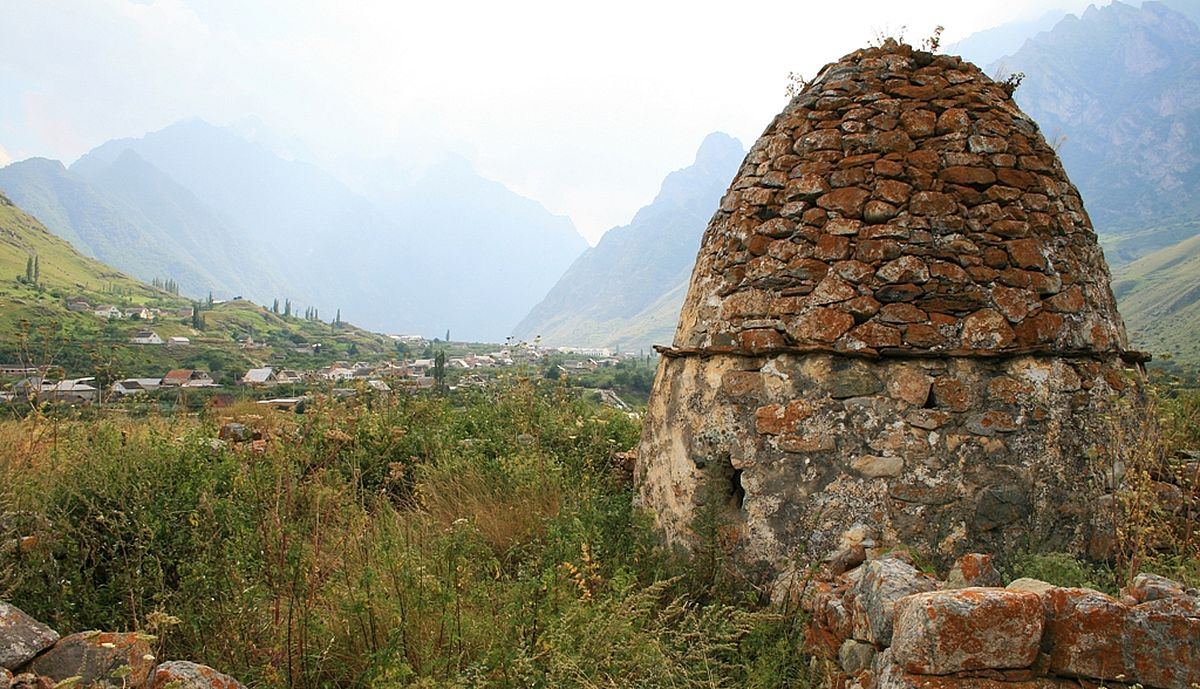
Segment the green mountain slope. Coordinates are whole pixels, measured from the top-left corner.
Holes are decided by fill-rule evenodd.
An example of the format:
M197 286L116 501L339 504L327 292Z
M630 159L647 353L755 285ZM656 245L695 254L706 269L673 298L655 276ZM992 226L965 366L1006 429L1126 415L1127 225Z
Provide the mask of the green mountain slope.
M157 277L175 279L186 293L197 295L220 289L223 285L206 267L173 242L163 231L126 203L99 190L85 179L70 172L57 161L35 158L8 165L0 170L0 188L12 201L38 218L49 228L84 253L145 280Z
M1191 237L1200 235L1200 217L1176 221L1165 221L1159 224L1110 234L1100 235L1100 242L1110 266L1120 266L1164 248L1173 246Z
M279 269L262 259L268 250L219 219L216 213L196 196L131 150L125 150L110 163L87 166L76 163L70 171L84 177L97 189L133 209L157 230L159 241L192 259L211 277L212 284L183 289L186 293L197 294L213 291L223 296L241 295L262 302L278 297L298 294L290 280L281 275Z
M123 308L143 306L174 312L192 302L148 285L78 251L0 193L0 363L47 364L62 366L69 375L91 375L100 362L114 363L121 376L162 376L169 368L192 367L208 370L227 383L247 368L266 364L310 368L341 358L355 359L388 358L395 350L389 338L345 324L338 325L281 316L245 300L220 303L200 312L201 328L188 316L167 315L150 322L128 319L100 319L91 311L68 310L67 302L84 299L93 306L114 305ZM190 338L192 346L179 347L131 345L129 339L135 331L149 328L165 339L176 335ZM319 356L295 352L301 343L323 345ZM37 258L37 284L26 277L30 259ZM262 346L247 350L241 343L248 336Z
M1200 368L1200 258L1200 236L1196 236L1150 254L1113 271L1113 288L1132 343L1137 348L1152 352L1163 363L1173 362L1187 368Z

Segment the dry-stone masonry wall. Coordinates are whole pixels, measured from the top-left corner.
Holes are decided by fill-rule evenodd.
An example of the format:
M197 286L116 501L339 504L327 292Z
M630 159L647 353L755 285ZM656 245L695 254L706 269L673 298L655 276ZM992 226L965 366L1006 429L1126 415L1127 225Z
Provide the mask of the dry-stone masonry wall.
M1128 374L1144 357L1128 350L1101 251L1077 191L1036 126L1011 100L1011 90L955 56L936 56L893 43L852 53L824 70L779 114L752 148L706 230L673 346L664 348L638 458L639 498L672 543L695 545L694 519L706 509L721 514L717 536L732 544L754 576L771 577L795 559L818 559L845 547L906 543L941 564L969 550L987 550L1003 558L1023 547L1084 553L1097 543L1090 503L1099 489L1091 470L1109 444L1106 406L1115 396L1137 391Z
M968 554L957 562L953 573L944 582L922 573L901 556L872 560L836 576L824 576L808 581L803 603L812 616L806 649L831 661L830 685L852 689L1068 689L1073 687L1134 685L1164 689L1192 689L1200 683L1200 593L1165 578L1141 573L1117 598L1091 589L1063 588L1032 579L1019 579L1003 587L988 555Z

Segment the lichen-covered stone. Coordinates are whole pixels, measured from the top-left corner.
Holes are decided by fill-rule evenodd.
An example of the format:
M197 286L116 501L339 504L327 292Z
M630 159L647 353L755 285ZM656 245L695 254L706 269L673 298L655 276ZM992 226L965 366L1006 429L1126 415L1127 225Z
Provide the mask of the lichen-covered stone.
M897 603L902 599L912 594L930 591L936 587L936 581L918 571L910 564L894 557L869 561L865 564L860 578L848 597L854 637L859 640L886 647L891 643Z
M876 652L875 647L871 644L858 641L848 638L839 649L838 656L839 664L846 673L856 673L870 668Z
M244 685L235 679L217 671L210 667L187 661L169 661L156 666L149 682L149 689L245 689Z
M1033 593L996 588L968 588L911 595L900 601L897 608L892 647L896 662L909 672L920 674L941 675L959 672L992 669L1000 670L1025 668L1033 664L1038 655L1044 624L1041 597Z
M1163 598L1132 607L1126 619L1122 648L1127 671L1126 677L1143 685L1165 689L1192 689L1200 684L1200 602L1184 598Z
M994 565L990 555L977 553L969 553L958 558L948 574L943 589L958 589L972 587L996 587L1001 586L1001 578Z
M1111 596L1090 589L1068 588L1054 588L1045 593L1047 616L1046 639L1050 654L1050 672L1061 675L1113 680L1129 677L1122 647L1122 638L1130 608Z
M51 678L57 682L72 677L80 677L80 686L111 687L117 689L144 689L155 661L146 637L137 633L93 632L76 633L62 638L52 648L35 658L27 668L36 675Z
M1012 581L1005 587L1011 590L1035 592L1040 595L1045 593L1052 589L1057 588L1052 584L1035 578L1022 577Z
M1123 592L1139 603L1168 598L1187 597L1186 587L1179 582L1150 573L1138 573Z
M40 677L32 673L22 673L13 677L8 681L7 686L11 689L53 689L56 683L50 677Z
M1079 689L1079 683L1075 680L1041 677L1008 678L1002 673L995 673L1000 676L939 676L910 673L894 662L878 662L880 658L891 658L890 650L877 655L871 686L875 689Z
M58 641L59 635L52 629L34 619L15 606L8 603L0 602L0 666L9 670L16 670L42 651Z

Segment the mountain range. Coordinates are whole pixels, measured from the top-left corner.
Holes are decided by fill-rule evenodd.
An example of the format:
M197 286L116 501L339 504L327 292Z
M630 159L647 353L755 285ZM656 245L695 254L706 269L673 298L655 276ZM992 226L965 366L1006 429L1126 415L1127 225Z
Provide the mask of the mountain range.
M1194 217L1200 212L1200 197L1193 194L1200 177L1200 28L1185 15L1159 2L1145 2L1140 8L1116 2L1101 9L1091 5L1081 16L1068 15L1048 31L1030 38L1016 53L1002 60L1006 69L1026 75L1014 95L1019 105L1039 123L1047 140L1056 145L1068 173L1079 188L1098 232L1104 234L1141 229L1167 220Z
M0 189L85 253L141 278L171 278L188 294L244 295L261 303L287 298L297 305L313 305L330 316L338 309L371 329L436 334L451 328L464 338L502 340L528 307L549 288L587 244L569 221L481 176L461 161L449 160L386 198L366 198L314 164L282 158L231 130L190 119L136 139L110 140L66 168L55 161L32 159L0 168Z

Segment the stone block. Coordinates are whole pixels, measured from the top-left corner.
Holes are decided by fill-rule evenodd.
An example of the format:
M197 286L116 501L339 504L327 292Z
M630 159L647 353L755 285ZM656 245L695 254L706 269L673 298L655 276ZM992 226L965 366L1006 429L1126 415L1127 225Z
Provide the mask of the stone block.
M933 591L938 583L920 572L910 564L894 558L887 558L868 561L862 568L862 575L847 597L853 626L853 635L855 639L882 646L891 645L896 603L911 594Z
M1188 595L1183 584L1167 578L1148 573L1141 573L1136 575L1130 584L1122 592L1139 603L1168 598L1186 597Z
M0 602L0 666L9 670L14 670L25 664L40 652L54 645L60 636L52 629L34 619L15 606L8 603Z
M1161 689L1191 689L1200 684L1200 602L1190 598L1162 598L1129 608L1123 638L1123 653L1127 672L1126 677L1140 684Z
M82 632L65 637L30 663L29 670L37 675L49 677L57 682L75 676L80 677L80 686L109 687L116 689L144 689L155 661L146 637L136 633Z
M1122 636L1130 609L1115 598L1090 589L1072 588L1052 588L1044 594L1047 617L1046 632L1046 644L1050 657L1049 671L1058 675L1114 680L1120 677L1128 677L1122 649Z
M914 594L903 599L897 605L892 647L896 662L907 671L915 674L942 675L966 671L1016 669L1029 667L1036 661L1042 637L1044 621L1041 597L1034 593L995 588L972 587L963 589Z
M851 639L847 639L840 647L838 653L838 659L843 671L850 673L856 673L870 668L876 652L875 647L870 644Z
M150 681L149 689L245 689L244 685L235 679L210 667L187 661L170 661L160 664L155 668Z
M993 564L991 556L986 554L971 553L960 556L948 573L943 589L958 589L972 587L997 587L1002 585L1000 576Z
M1057 587L1047 582L1033 578L1024 577L1013 580L1005 587L1011 590L1034 592L1041 595Z

